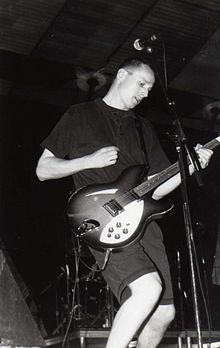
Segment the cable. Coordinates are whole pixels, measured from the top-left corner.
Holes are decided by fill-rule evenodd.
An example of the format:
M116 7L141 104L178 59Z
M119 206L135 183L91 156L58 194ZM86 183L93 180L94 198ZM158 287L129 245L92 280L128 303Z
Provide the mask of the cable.
M202 297L205 310L207 321L209 336L209 338L208 347L211 348L211 333L210 314L209 312L207 303L205 295L203 288L201 277L198 260L197 252L196 248L193 237L192 240L192 242L194 257L197 273L199 284L200 289Z
M162 35L161 35L163 50L163 62L164 78L164 82L165 88L167 91L168 87L168 83L167 72L167 67L166 52L166 47L165 40Z
M75 300L76 290L79 272L79 253L75 253L75 280L74 285L72 291L72 301L69 319L62 343L62 347L64 347L66 342L66 341L70 328L74 315L75 305L74 307Z
M80 259L80 261L85 267L93 272L95 272L99 273L101 271L99 269L95 269L93 268L94 264L93 266L89 266L82 258L83 257L79 257ZM96 266L96 263L95 264Z

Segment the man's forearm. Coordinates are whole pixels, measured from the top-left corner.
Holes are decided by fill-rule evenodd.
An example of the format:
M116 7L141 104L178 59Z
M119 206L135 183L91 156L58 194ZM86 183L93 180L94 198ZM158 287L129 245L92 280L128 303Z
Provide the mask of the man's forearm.
M177 174L158 187L156 189L153 193L152 197L156 200L158 200L162 198L173 191L174 190L180 185L181 181L181 179L180 174ZM197 154L201 165L201 168L206 168L213 153L213 151L209 149L203 148L202 146L198 145L197 144L196 149ZM194 170L194 167L192 163L189 166L189 175L193 174Z
M178 173L156 188L152 196L153 199L158 200L162 198L167 195L173 191L179 186L181 182L181 178L180 173ZM192 165L189 165L189 174L192 175L194 171Z
M80 158L69 160L61 159L54 157L46 157L39 160L36 170L36 173L39 180L42 181L53 179L57 179L69 176L80 171L84 170L88 168L86 156Z
M97 168L102 168L108 166L114 165L117 161L118 157L119 148L114 146L108 146L99 149L92 153L93 154L86 155L82 157L69 160L62 159L55 156L52 152L47 149L45 149L38 162L36 170L37 177L42 181L52 179L57 179L69 176L86 169Z

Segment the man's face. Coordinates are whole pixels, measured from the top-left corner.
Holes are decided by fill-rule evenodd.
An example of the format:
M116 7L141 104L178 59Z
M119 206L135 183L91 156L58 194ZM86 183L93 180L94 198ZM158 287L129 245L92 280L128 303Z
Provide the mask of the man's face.
M154 73L151 68L146 65L142 65L141 67L127 68L120 69L118 73L118 83L119 81L118 87L119 97L122 109L127 110L131 109L138 105L143 99L147 97L149 92L152 88L155 81Z

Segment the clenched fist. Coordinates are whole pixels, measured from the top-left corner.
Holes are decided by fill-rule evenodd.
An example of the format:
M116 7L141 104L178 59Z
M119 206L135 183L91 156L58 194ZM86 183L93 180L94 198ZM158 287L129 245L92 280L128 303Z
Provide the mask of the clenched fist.
M119 148L115 146L106 146L108 147L104 147L87 156L89 162L88 163L89 167L92 168L99 168L106 167L112 165L116 163L118 158Z

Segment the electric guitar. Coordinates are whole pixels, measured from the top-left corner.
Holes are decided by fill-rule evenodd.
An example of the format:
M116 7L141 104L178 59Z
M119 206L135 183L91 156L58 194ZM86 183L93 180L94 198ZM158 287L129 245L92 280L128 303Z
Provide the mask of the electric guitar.
M69 221L73 228L74 233L80 236L82 240L95 249L115 249L125 247L137 241L142 235L145 226L151 221L162 217L174 207L166 198L159 201L152 199L152 191L157 187L179 172L179 163L176 162L158 174L143 182L142 181L145 174L144 165L139 165L127 168L119 177L116 181L110 184L98 184L90 185L79 190L69 197L67 213ZM207 143L204 147L213 149L220 144L220 136L219 136Z

